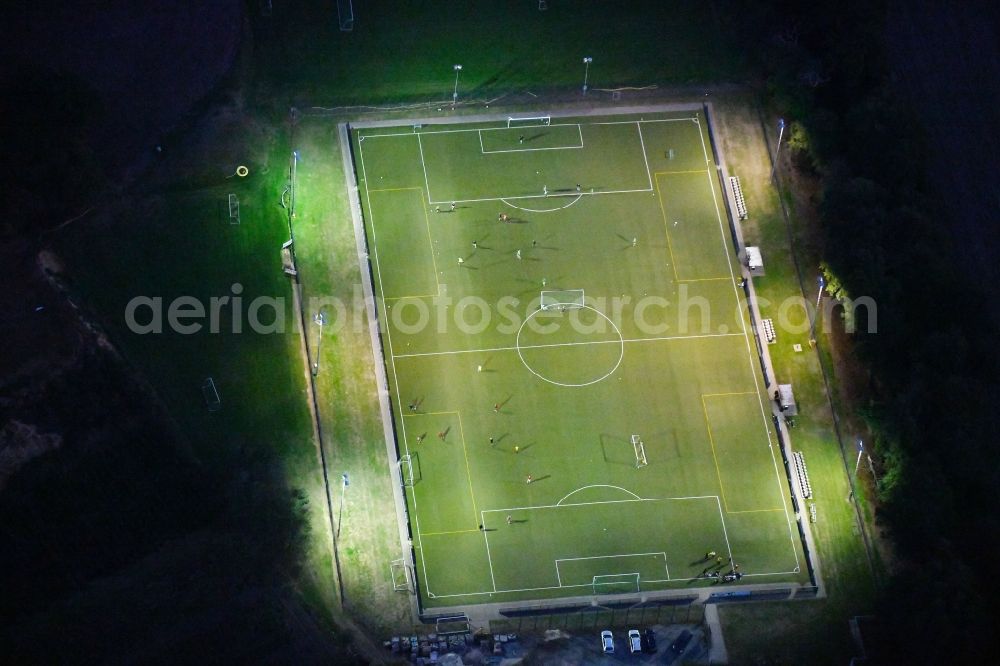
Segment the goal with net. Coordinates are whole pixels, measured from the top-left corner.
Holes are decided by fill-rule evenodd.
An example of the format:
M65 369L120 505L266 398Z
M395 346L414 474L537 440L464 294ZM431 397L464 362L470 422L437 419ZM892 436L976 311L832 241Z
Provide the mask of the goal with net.
M637 469L648 465L643 441L642 440L639 435L633 434L631 437L631 441L634 451Z
M218 411L221 407L221 400L213 378L208 376L202 383L201 388L206 405L209 411Z
M538 116L536 117L522 117L520 118L508 117L507 124L508 128L526 127L543 126L547 126L551 124L551 116Z
M229 218L230 224L236 225L240 225L240 204L237 195L230 193L228 196Z
M545 290L541 291L540 299L540 308L543 310L558 310L577 309L585 307L585 297L584 290L580 289L574 289L570 290Z
M641 576L639 572L633 573L602 575L593 576L592 586L594 594L624 594L637 592L641 591Z
M415 588L412 582L413 577L412 572L403 558L391 561L390 568L394 591L399 591L412 593Z
M414 485L414 474L412 457L410 454L406 454L397 461L397 465L400 478L402 485L408 487Z

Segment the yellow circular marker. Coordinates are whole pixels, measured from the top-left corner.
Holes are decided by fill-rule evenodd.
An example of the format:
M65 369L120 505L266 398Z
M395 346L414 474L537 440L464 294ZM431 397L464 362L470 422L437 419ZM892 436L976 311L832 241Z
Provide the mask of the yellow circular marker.
M249 173L249 169L245 166L241 165L236 168L236 175L240 177L246 177Z

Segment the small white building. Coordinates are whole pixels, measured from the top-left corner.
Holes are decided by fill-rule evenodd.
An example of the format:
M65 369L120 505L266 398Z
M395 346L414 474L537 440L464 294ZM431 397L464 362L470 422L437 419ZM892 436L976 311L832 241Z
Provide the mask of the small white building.
M784 415L789 416L797 415L797 406L794 397L792 386L791 384L779 384L777 392L777 400L779 408Z
M755 246L748 246L745 248L746 256L746 260L748 268L753 275L764 275L764 266L761 252L759 247Z

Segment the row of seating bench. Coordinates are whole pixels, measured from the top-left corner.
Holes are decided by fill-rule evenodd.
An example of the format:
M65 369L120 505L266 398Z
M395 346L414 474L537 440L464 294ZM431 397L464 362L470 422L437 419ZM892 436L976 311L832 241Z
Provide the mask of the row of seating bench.
M772 319L768 318L761 321L766 340L770 344L776 344L776 334Z
M748 216L747 208L738 177L734 176L730 176L729 179L734 198L739 219L746 220Z
M803 454L798 450L793 453L793 461L802 496L807 499L812 498L812 492Z

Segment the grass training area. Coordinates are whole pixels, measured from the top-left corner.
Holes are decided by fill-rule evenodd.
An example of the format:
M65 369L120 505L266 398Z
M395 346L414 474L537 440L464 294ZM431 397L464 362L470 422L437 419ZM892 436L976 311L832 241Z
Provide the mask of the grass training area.
M353 126L351 136L388 381L421 602L426 608L716 585L737 565L743 583L806 582L805 564L754 342L705 116L698 110L596 116L490 120L448 124Z

